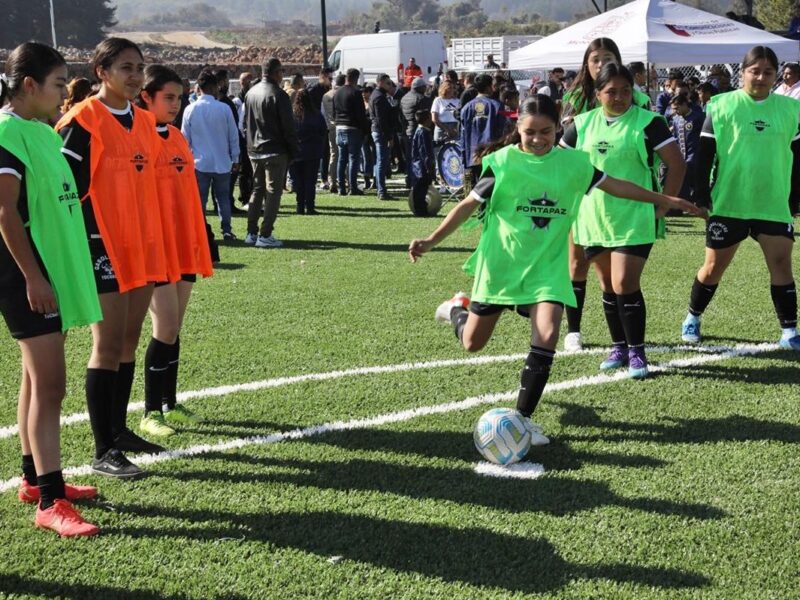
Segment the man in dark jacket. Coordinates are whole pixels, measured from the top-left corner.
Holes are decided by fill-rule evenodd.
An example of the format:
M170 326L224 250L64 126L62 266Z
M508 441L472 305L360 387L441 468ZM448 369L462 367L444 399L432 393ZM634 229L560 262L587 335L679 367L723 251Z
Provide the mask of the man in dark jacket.
M370 127L361 93L357 88L360 73L359 69L348 69L346 76L346 84L334 93L333 103L337 145L339 149L339 158L337 166L337 176L339 188L339 195L347 195L347 189L345 180L346 174L350 195L364 195L363 191L358 188L357 183L361 153L361 148L366 134L370 131Z
M248 233L244 243L263 248L279 247L284 245L272 235L279 208L288 166L298 153L298 144L291 105L288 95L281 88L283 69L280 61L273 57L262 65L263 74L261 82L250 89L245 98L245 125L248 153L253 167L254 183L252 198L248 208ZM263 204L263 221L260 228L258 224Z
M333 69L324 66L320 71L318 81L307 88L313 105L318 112L322 112L322 103L324 95L332 89L332 77ZM323 185L323 189L328 189L330 152L327 144L325 144L322 160L320 161L319 174Z
M421 110L431 111L432 99L424 94L427 87L425 80L420 76L412 81L411 90L401 99L401 109L406 126L402 136L404 147L404 153L407 158L407 162L410 162L411 150L411 143L418 124L416 113ZM409 181L408 174L406 178L408 185Z
M477 74L473 72L466 73L464 80L465 88L460 97L460 106L463 107L471 101L478 95L478 91L475 85Z
M376 152L374 177L376 182L379 199L384 200L390 199L386 186L386 179L390 174L390 151L389 144L394 132L395 124L394 112L388 98L390 92L391 78L386 74L380 74L376 81L377 85L369 100L370 113L372 121L371 132Z

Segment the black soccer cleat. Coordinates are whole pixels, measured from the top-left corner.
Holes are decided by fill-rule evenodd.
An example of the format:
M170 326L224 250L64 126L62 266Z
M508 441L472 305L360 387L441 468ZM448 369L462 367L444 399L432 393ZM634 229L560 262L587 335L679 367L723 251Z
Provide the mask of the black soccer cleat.
M131 479L139 477L145 474L143 470L128 460L120 450L113 448L105 453L101 458L93 460L91 466L93 472L102 475L122 479Z
M124 452L156 454L166 451L164 447L146 440L142 438L128 428L126 428L114 438L114 447L119 450Z

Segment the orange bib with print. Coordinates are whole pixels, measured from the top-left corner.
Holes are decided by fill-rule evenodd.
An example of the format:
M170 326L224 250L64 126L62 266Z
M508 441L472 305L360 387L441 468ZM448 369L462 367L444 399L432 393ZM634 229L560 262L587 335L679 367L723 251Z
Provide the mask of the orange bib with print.
M162 228L156 182L156 160L162 143L156 131L154 117L146 111L133 107L133 128L128 132L98 98L90 98L75 106L59 121L56 130L76 121L91 135L90 185L88 193L101 237L117 279L121 293L154 282L168 280L168 264L162 234Z
M170 281L178 280L183 274L199 274L209 278L213 272L204 216L194 167L194 159L187 141L178 129L169 124L167 139L161 138L161 149L156 164L156 178L165 246L168 258L174 255L174 260L168 260Z

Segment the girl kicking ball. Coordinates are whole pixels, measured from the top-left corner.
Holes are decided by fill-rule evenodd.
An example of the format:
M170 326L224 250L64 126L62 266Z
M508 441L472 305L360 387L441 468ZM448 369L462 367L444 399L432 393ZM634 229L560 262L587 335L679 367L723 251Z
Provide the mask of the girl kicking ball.
M461 293L440 305L436 312L437 320L451 323L462 346L471 353L482 349L490 339L500 316L505 309L514 309L531 320L531 346L522 371L517 407L531 429L534 446L550 442L530 419L542 394L551 370L564 305L575 305L575 295L570 282L567 238L583 198L596 187L616 196L699 214L701 210L680 199L667 197L629 182L610 177L592 166L588 153L554 146L559 122L558 108L548 96L534 95L520 106L517 128L483 157L481 178L468 197L459 203L428 238L412 240L409 247L410 259L415 262L457 229L479 208L483 207L483 230L478 247L464 267L475 276L471 300Z

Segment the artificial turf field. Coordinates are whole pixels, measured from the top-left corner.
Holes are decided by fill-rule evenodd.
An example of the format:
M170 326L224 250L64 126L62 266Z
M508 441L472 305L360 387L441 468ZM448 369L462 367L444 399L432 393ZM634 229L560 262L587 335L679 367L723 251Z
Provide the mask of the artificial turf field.
M487 349L475 356L462 351L450 329L433 322L433 309L455 291L472 287L460 267L477 241L477 231L458 232L414 266L405 255L409 240L429 233L440 220L412 218L405 202L321 195L317 217L293 215L293 196L286 195L275 233L287 247L263 251L236 244L225 246L214 278L197 284L182 335L181 390L188 406L206 420L165 441L170 450L190 449L154 460L145 478L125 483L85 474L67 478L100 486L101 499L80 505L84 515L103 529L97 539L65 540L32 527L34 508L17 502L12 480L20 475L18 439L14 433L19 364L17 347L7 334L0 338L0 509L0 597L135 598L489 598L539 596L549 598L800 598L800 373L797 355L777 349L778 332L761 252L752 240L744 243L703 321L706 349L680 348L679 334L692 280L704 254L700 220L670 218L668 240L658 243L645 270L643 288L648 304L650 362L665 367L643 383L599 375L597 369L607 338L598 287L591 274L583 329L588 352L557 357L547 392L534 416L553 442L528 456L546 470L537 480L499 479L477 474L471 428L490 406L511 406L530 332L528 321L506 313ZM78 416L62 429L63 465L84 471L93 450L83 394L83 375L90 348L89 330L68 335L68 389L63 414ZM149 338L147 320L132 402L142 400L141 361ZM244 238L245 220L235 218L235 232ZM135 427L142 412L128 416Z

